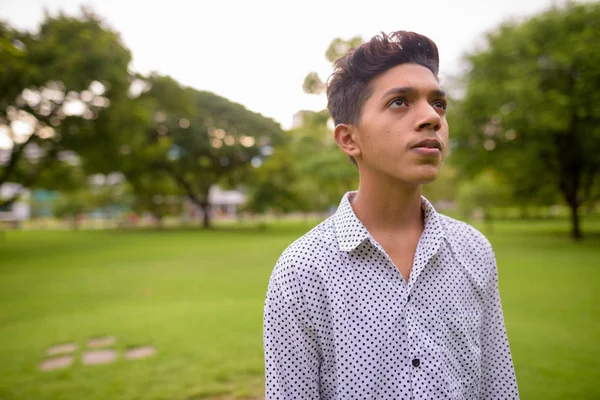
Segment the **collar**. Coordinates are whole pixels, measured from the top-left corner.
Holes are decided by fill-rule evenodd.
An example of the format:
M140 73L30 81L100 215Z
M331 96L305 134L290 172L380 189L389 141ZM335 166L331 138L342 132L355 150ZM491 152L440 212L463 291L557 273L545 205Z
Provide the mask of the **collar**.
M333 217L336 234L340 251L350 252L357 248L365 239L372 238L364 225L357 217L350 203L356 195L356 191L352 191L346 193L343 197ZM427 234L434 239L437 243L446 238L446 231L440 221L439 215L436 211L433 206L425 197L421 196L421 208L424 213L424 230L423 235Z

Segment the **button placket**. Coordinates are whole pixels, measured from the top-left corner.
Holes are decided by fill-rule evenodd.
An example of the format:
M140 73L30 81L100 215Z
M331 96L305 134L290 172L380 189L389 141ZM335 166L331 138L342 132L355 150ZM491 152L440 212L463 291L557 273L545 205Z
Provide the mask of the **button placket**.
M420 361L417 355L419 351L418 340L417 327L415 323L414 324L413 308L410 303L411 296L410 293L407 297L406 311L405 315L406 317L406 321L408 337L408 353L410 355L407 359L412 367L413 371L419 365L415 365L415 359L420 366Z

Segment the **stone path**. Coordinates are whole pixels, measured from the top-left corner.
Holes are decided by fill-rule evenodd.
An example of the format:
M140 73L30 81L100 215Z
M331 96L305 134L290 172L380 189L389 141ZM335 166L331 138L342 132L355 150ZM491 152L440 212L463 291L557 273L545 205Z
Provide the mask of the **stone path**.
M80 356L81 364L88 365L109 364L118 359L120 353L116 350L109 347L116 345L117 339L113 334L112 336L97 337L89 338L86 342L86 347L82 353L78 354L78 345L75 343L67 343L59 344L49 347L46 352L46 358L39 366L40 370L46 371L67 368L73 364L77 356ZM157 351L153 346L141 346L139 347L130 348L124 352L123 357L128 360L142 359L156 355Z
M85 352L82 356L82 363L85 365L106 364L111 363L116 360L117 356L117 352L114 350L98 350L94 351L89 351Z
M125 354L125 358L128 359L137 359L146 358L152 356L156 354L156 349L150 346L146 346L142 347L134 348L128 350Z
M63 356L51 358L44 360L40 366L40 370L51 370L69 367L73 362L73 356L67 355L68 356Z
M74 343L70 343L66 344L58 345L50 347L47 351L47 355L52 355L67 354L74 353L77 349L77 345Z
M108 337L104 337L90 338L87 342L87 346L90 348L106 347L114 345L116 342L116 336L106 336Z

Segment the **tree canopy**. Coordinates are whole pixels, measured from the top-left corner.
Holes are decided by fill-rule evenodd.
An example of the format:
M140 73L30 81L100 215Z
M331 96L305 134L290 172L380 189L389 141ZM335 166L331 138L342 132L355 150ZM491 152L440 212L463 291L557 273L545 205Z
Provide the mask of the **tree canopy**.
M74 189L85 184L84 174L123 172L137 197L134 203L143 210L150 210L159 217L166 208L152 202L158 198L184 195L204 210L205 226L209 226L208 190L215 184L236 186L244 182L251 168L251 162L271 153L271 148L281 142L282 130L276 122L218 95L184 86L170 77L153 74L142 76L129 71L131 52L122 44L119 34L112 30L94 13L83 9L79 17L47 15L36 33L22 32L0 23L0 52L3 62L0 66L0 127L3 131L0 146L0 184L15 182L26 188L34 188L38 185L54 189ZM11 198L1 200L0 206L10 204L18 198L17 194Z
M53 169L60 169L60 163L75 163L85 161L95 165L106 156L103 152L115 135L114 121L118 119L115 115L126 111L122 105L129 87L128 67L131 59L130 51L121 43L120 35L106 27L101 19L92 13L84 10L80 18L70 17L61 14L55 17L47 16L36 33L20 32L0 23L0 56L2 60L0 67L0 129L4 130L2 157L4 161L0 166L0 185L10 181L19 183L25 187L33 187L43 173ZM17 196L3 200L4 204L13 202Z
M124 171L136 190L147 196L149 191L156 190L159 182L162 191L170 188L166 193L181 193L203 210L204 226L210 226L209 190L215 184L236 187L243 184L252 168L252 161L271 153L271 148L281 143L283 132L279 125L272 120L250 111L241 105L212 93L182 86L172 78L153 74L145 80L149 88L139 99L150 112L146 128L136 139L135 144L125 159ZM164 179L170 179L173 184L169 185Z
M600 3L571 3L563 7L556 7L524 22L506 23L487 35L487 42L484 48L467 56L467 61L470 67L465 80L466 92L454 111L453 135L456 145L455 157L462 173L472 175L491 166L506 177L513 187L516 196L533 200L552 195L553 190L558 190L570 208L572 216L572 237L582 238L579 217L579 207L586 202L590 201L600 169L600 55L594 43L600 42Z

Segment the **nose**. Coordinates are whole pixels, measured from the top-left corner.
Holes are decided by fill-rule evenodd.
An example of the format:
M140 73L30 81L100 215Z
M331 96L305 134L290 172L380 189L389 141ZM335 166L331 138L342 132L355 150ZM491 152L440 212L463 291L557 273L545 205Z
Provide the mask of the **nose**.
M426 101L422 101L418 108L418 111L415 130L419 131L427 129L430 129L436 132L441 129L441 118L440 116L433 106Z

